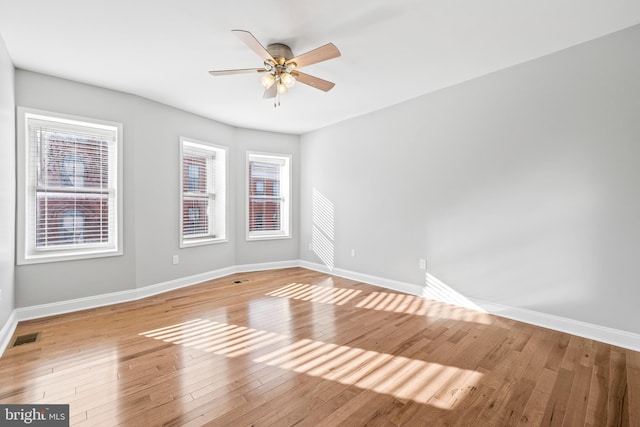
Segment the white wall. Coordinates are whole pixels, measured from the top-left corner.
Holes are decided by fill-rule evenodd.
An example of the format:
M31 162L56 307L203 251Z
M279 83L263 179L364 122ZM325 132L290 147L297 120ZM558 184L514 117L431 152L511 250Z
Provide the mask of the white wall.
M332 248L336 267L377 276L426 286L424 271L418 268L418 259L427 258L428 272L456 291L468 297L554 315L636 333L640 332L639 291L637 261L640 257L640 63L640 25L630 29L376 112L311 133L301 137L301 259L322 263L322 259L308 249L314 225ZM316 209L331 205L334 215L321 212L313 218L313 191L321 193ZM332 216L333 240L321 229Z
M255 131L245 131L132 95L22 70L16 70L16 105L123 123L124 171L124 256L17 266L16 272L16 307L26 307L130 290L209 272L240 264L249 264L270 261L286 261L297 258L298 238L272 242L262 252L260 242L244 243L244 233L238 233L244 222L244 206L237 202L239 192L229 191L227 230L229 241L225 243L179 249L179 137L183 136L214 143L228 147L229 160L228 189L242 189L244 176L240 171L245 149L258 149L262 151L287 152L294 156L294 164L298 162L298 137ZM236 247L240 241L243 246L250 246L240 260L236 259ZM179 255L180 264L172 265L172 255Z
M15 127L14 90L14 67L5 47L4 41L0 34L0 331L6 323L14 310L15 258L14 236L15 218Z

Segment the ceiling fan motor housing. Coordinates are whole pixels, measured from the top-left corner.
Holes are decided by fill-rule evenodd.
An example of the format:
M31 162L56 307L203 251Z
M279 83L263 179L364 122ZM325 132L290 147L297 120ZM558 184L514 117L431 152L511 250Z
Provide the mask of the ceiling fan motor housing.
M276 61L277 64L282 65L288 60L294 58L292 51L287 45L279 43L276 43L268 45L267 50Z

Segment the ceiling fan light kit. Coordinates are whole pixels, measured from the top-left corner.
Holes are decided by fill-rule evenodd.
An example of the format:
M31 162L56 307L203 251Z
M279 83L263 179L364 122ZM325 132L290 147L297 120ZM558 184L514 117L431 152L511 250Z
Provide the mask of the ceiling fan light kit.
M269 44L266 49L249 31L241 30L231 30L239 38L263 60L263 68L225 70L213 70L208 72L214 76L250 73L267 73L259 80L265 89L263 98L274 98L274 107L281 105L279 98L295 85L296 81L326 92L332 89L336 84L299 71L298 68L335 58L341 55L336 46L330 43L296 57L287 45L280 43Z

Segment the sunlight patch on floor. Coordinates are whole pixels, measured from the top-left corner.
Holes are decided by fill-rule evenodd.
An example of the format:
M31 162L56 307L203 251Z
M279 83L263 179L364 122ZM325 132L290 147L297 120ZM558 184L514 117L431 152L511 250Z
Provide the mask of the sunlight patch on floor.
M363 295L363 291L355 289L296 283L292 283L265 294L268 296L293 299L328 304L341 305L354 304L355 307L364 309L397 313L472 321L484 324L491 324L491 318L486 312L455 291L428 274L430 281L421 296L385 291L374 291Z
M451 398L463 383L478 382L483 375L475 371L416 359L368 350L306 339L304 339L253 360L257 362L340 383L394 396L400 399L407 399L449 410L458 401Z
M281 341L290 339L286 336L271 332L240 326L200 319L196 319L192 321L141 333L139 335L175 344L182 345L212 353L232 357L243 355L267 346L273 345Z
M396 355L304 338L291 343L292 337L277 333L202 319L194 320L141 333L145 337L185 346L228 357L238 357L261 350L262 354L255 354L252 360L257 363L365 389L446 409L452 408L459 399L453 398L463 390L463 385L470 388L481 379L482 374L475 371L414 358ZM429 342L425 339L414 344L416 353Z
M346 288L337 288L306 284L292 283L288 285L266 294L265 295L285 298L289 298L307 301L339 305L344 305L363 291Z
M484 324L491 324L491 319L486 313L444 302L438 299L392 292L374 291L368 295L356 305L356 307L365 309L400 313L423 316L471 321Z

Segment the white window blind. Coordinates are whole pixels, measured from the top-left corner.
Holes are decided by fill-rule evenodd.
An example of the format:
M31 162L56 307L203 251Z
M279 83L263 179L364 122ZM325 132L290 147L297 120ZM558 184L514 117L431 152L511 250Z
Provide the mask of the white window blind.
M68 116L47 115L23 111L21 117L24 121L25 144L23 158L25 171L24 194L24 240L21 244L19 262L41 262L121 253L118 247L118 206L119 202L117 149L121 126L73 119Z
M181 246L187 246L197 244L210 243L224 238L224 201L225 161L226 153L225 149L205 143L188 140L181 138L181 147Z
M248 215L247 226L249 239L289 237L289 176L290 172L289 165L290 160L289 156L283 156L248 153Z

